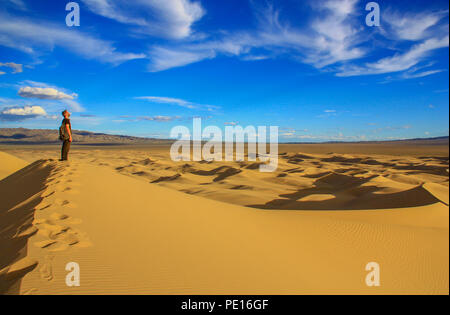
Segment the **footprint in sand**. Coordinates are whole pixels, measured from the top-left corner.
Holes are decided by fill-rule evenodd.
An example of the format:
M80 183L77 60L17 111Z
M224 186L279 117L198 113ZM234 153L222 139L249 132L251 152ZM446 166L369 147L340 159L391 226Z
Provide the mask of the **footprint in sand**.
M40 206L36 208L36 210L41 211L42 211L46 210L52 207L52 204L41 204Z
M53 192L49 192L48 194L42 196L43 199L44 197L44 199L49 197L55 194L55 191L51 191Z
M71 209L77 208L77 205L69 201L70 200L55 199L55 205L62 207L73 208Z
M53 244L45 248L47 250L51 252L60 252L68 250L70 246L67 244L60 242L59 243L58 241Z
M81 186L81 184L72 180L73 179L69 179L65 181L65 185L66 184L73 186Z
M66 187L62 189L62 192L72 194L79 194L79 192L78 191L73 189L70 187Z
M75 245L79 245L81 247L89 246L90 242L86 234L71 227L74 225L81 224L81 220L72 218L68 215L57 213L51 214L49 219L44 219L36 220L35 223L39 230L39 235L45 237L45 240L33 243L35 246L53 252L64 251Z
M49 247L56 243L56 241L52 240L47 240L43 241L36 242L33 244L37 247L44 249Z
M48 181L47 184L48 187L51 187L59 185L61 182L59 180L56 180L52 181Z
M42 279L48 281L52 281L54 277L53 274L53 262L54 256L48 255L47 255L44 260L44 262L40 264L39 272Z

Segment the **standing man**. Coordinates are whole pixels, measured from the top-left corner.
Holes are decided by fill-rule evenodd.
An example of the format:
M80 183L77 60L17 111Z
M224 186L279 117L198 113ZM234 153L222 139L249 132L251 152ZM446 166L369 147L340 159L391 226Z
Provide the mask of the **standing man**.
M60 135L61 139L63 142L61 156L61 161L66 161L68 160L68 156L70 149L71 144L73 140L72 135L72 130L71 126L70 117L71 114L66 110L65 109L62 113L62 114L64 118L60 129Z

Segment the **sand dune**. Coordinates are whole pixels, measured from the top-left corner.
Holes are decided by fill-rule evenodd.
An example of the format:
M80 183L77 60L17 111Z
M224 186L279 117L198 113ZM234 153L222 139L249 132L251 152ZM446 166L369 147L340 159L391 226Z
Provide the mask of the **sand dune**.
M69 165L51 160L54 151L34 151L33 158L43 159L0 182L1 200L0 220L1 246L9 249L0 262L0 280L2 292L28 294L325 294L341 293L370 294L448 294L449 265L448 202L448 158L424 156L409 157L402 156L293 153L280 154L280 168L274 173L260 173L253 162L172 162L164 150L75 150ZM367 288L365 266L373 260L381 265L382 287ZM81 287L70 288L65 285L65 265L70 262L78 262L81 268ZM29 150L15 150L14 155L30 159Z
M19 170L25 167L28 163L16 157L6 153L0 151L0 180L1 180Z

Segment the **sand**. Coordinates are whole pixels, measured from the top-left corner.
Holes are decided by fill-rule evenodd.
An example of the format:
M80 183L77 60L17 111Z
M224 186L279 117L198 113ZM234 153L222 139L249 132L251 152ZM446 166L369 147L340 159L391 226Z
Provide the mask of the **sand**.
M0 258L0 292L11 294L449 294L449 267L448 156L420 148L412 155L365 153L321 153L291 150L281 151L279 169L274 173L260 173L253 162L174 162L169 159L167 148L74 148L71 161L67 164L56 161L57 152L51 148L13 148L7 152L32 164L23 169L0 182L0 251L7 253ZM77 262L81 269L81 287L66 287L66 264ZM369 262L377 262L381 269L381 287L367 287L365 280L368 273L365 268ZM1 161L10 159L10 155L0 155Z
M0 151L0 180L1 180L15 172L25 167L28 163L16 157L6 153Z

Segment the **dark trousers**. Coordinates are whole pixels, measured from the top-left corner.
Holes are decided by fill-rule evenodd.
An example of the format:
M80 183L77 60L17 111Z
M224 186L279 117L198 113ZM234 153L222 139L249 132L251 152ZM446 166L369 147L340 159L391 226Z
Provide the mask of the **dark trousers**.
M63 143L62 147L61 158L63 160L68 160L68 155L70 150L71 142L67 140L66 139Z

